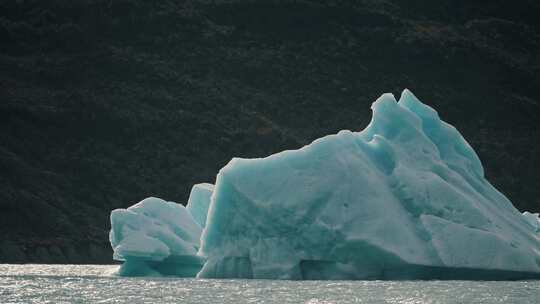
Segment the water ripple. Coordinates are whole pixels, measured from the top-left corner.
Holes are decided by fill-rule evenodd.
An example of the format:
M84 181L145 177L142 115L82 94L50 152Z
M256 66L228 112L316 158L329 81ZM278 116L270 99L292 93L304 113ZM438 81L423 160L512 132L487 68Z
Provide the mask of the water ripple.
M540 281L494 282L450 281L302 281L240 280L223 280L163 278L120 278L112 275L116 266L90 265L0 265L0 303L196 303L272 303L279 304L296 303L319 304L357 303L413 304L422 303L540 303Z

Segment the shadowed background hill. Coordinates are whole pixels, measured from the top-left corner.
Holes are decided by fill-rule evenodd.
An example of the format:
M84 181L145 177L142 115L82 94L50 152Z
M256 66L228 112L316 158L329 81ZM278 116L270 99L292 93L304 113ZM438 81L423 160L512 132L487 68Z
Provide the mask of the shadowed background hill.
M371 119L370 104L383 92L397 93L409 87L421 100L437 109L443 119L457 127L481 157L489 180L521 210L540 211L540 28L540 5L538 1L392 0L334 1L207 1L82 0L30 1L0 1L0 223L0 262L111 263L108 235L110 209L129 206L150 195L185 204L192 183L214 182L217 171L233 157L262 157L282 150L298 148L319 137L345 129L362 130Z

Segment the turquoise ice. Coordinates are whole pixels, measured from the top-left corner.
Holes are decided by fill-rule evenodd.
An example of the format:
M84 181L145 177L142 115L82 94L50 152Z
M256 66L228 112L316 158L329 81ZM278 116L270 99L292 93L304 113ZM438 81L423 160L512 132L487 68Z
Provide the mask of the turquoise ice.
M193 277L200 271L205 259L197 254L200 246L200 238L208 210L213 189L213 185L205 183L194 185L188 201L187 208L180 204L169 202L153 197L148 198L126 209L116 209L111 212L111 222L110 241L114 252L113 256L115 260L124 262L119 271L119 275L132 276L150 276L171 275L185 277Z
M384 94L372 105L373 115L371 123L361 132L344 131L321 138L298 150L285 151L260 159L233 159L219 171L215 185L203 184L194 185L186 209L181 205L151 198L127 209L114 210L111 216L111 243L114 249L114 259L126 261L119 272L124 275L174 275L207 278L302 279L398 279L437 278L474 279L540 278L540 219L537 214L521 213L485 179L482 164L472 148L454 127L442 121L435 110L422 103L409 91L405 89L398 103L392 94Z
M168 202L158 198L150 197L126 209L116 209L111 212L111 222L110 241L114 251L113 259L124 262L119 271L119 275L132 276L148 276L171 275L185 277L193 277L198 273L204 262L203 258L197 256L202 228L195 220L191 213L182 205L172 202Z
M200 183L202 184L197 184L192 187L187 205L186 207L200 226L203 227L205 226L208 210L210 203L212 192L213 194L214 185L207 183Z
M363 279L453 277L474 278L476 274L492 275L493 271L540 272L540 237L528 219L515 209L509 200L485 179L482 165L476 153L455 128L441 120L435 110L422 103L409 91L405 89L398 103L391 94L384 94L372 105L373 117L368 127L360 132L345 131L321 138L298 150L286 151L260 159L234 159L219 171L199 254L208 258L198 277L204 278L315 279Z
M531 213L526 211L526 212L523 213L523 215L528 223L531 225L532 230L539 234L540 234L540 214L538 213Z

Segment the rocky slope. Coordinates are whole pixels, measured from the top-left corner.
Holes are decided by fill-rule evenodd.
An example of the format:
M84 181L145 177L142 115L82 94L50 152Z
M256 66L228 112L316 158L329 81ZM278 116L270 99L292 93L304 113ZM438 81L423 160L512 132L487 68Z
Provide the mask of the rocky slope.
M215 173L233 157L260 157L288 148L297 148L318 137L344 129L362 130L372 117L369 106L383 91L398 93L406 87L439 111L443 119L457 126L481 157L489 180L522 210L540 211L540 127L540 77L540 6L537 1L425 1L370 0L356 1L152 1L130 0L32 1L0 1L0 223L0 262L111 263L111 252L108 242L109 210L128 206L150 195L185 203L192 183L214 181Z

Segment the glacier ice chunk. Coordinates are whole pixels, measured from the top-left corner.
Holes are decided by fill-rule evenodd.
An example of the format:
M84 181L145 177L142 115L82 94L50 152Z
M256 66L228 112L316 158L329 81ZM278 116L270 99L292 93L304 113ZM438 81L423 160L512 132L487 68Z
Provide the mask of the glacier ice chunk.
M204 227L206 223L206 219L211 198L214 189L214 185L207 183L200 183L202 184L197 184L192 187L189 198L186 208L192 215L197 222L202 227Z
M219 172L201 239L200 254L208 259L197 277L206 278L308 279L484 278L503 273L540 273L540 238L531 228L535 223L530 215L523 215L485 179L482 164L473 149L454 127L442 121L435 110L419 101L410 91L404 90L398 103L391 94L384 94L372 105L373 115L371 123L361 132L344 131L321 138L298 150L281 152L265 158L253 159L234 158Z
M139 275L172 275L186 277L194 277L203 265L204 259L197 256L202 228L184 206L173 202L168 202L158 198L150 197L126 209L117 209L112 211L110 216L111 222L110 241L114 251L113 258L124 263L119 270L119 274L132 276Z
M524 218L531 226L533 230L534 231L539 234L540 234L540 214L538 213L531 213L527 211L526 210L523 214Z
M540 278L540 216L527 212L522 214L514 208L510 201L486 180L481 162L474 150L454 127L442 121L435 110L419 101L410 91L404 90L398 103L392 94L384 94L372 104L373 116L369 125L361 132L344 131L318 139L301 149L281 152L265 158L251 159L233 158L217 175L216 185L200 184L193 186L187 207L155 198L148 198L126 209L112 211L110 239L115 260L125 261L120 270L120 275L170 275L206 278L319 279L497 279Z

